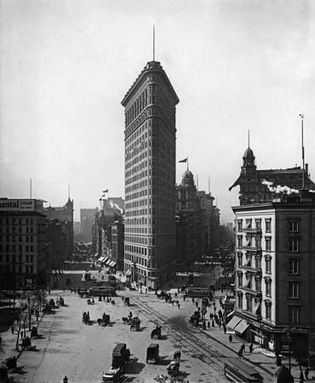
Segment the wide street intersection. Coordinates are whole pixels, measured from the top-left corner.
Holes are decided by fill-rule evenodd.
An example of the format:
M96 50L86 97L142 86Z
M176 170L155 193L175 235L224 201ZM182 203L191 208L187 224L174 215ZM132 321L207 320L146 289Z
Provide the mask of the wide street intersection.
M38 327L40 337L31 341L35 351L24 351L19 358L20 373L11 374L15 382L54 383L62 383L64 376L68 377L70 383L94 383L101 382L102 372L110 368L112 351L116 343L121 342L126 343L131 352L131 361L126 370L125 382L143 383L154 382L153 378L161 374L167 375L166 365L171 361L175 350L180 349L182 354L179 379L187 379L190 383L197 382L228 382L223 373L224 357L235 356L240 344L236 338L230 345L227 336L220 328L212 328L202 331L188 323L188 319L196 308L192 300L179 297L180 308L157 298L154 293L144 294L128 291L119 291L114 304L96 300L94 305L88 305L86 298L80 298L76 293L53 290L49 298L57 299L60 295L64 298L66 306L58 308L54 313L44 315ZM275 369L274 360L257 353L250 356L258 370L265 378L264 383L273 382L272 374ZM145 363L146 349L151 342L159 343L161 360L157 365ZM122 318L127 317L130 311L141 320L140 331L131 331L129 326L123 322ZM98 325L96 321L104 312L110 315L111 325L104 327ZM151 341L150 334L157 324L162 326L162 339ZM82 323L82 311L88 311L93 324L87 325ZM131 307L124 305L122 296L130 296Z

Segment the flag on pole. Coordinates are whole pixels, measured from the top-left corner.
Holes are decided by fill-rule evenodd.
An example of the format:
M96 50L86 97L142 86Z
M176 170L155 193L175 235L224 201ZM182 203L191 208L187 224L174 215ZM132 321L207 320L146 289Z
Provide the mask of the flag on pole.
M188 158L186 158L184 159L179 161L179 163L186 163L188 160Z

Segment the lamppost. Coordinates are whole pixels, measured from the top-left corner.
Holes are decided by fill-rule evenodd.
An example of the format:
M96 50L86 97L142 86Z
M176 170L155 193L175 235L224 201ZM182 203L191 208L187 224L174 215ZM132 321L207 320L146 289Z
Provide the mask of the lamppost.
M287 337L288 349L289 367L289 371L291 375L291 351L292 335L291 336L293 328L287 327L288 328L284 328L283 332Z

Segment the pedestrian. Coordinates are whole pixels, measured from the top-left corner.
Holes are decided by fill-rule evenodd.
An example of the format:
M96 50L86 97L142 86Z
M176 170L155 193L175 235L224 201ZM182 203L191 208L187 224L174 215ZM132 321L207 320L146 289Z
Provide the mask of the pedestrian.
M304 374L306 379L308 380L309 373L309 369L307 365L304 372Z
M253 343L250 343L249 346L249 352L252 353L253 349Z
M210 329L210 321L208 321L207 324L208 329Z
M183 301L185 302L186 296L185 294L183 297Z
M194 304L194 297L192 297L192 301Z
M67 376L66 375L63 379L63 383L68 383L69 381Z
M245 347L244 344L242 344L238 352L238 356L241 357L242 357L244 350Z
M214 319L212 319L212 327L215 327L214 323Z
M232 335L229 335L229 341L231 344L233 339Z
M11 333L14 334L14 326L11 326Z
M178 309L180 309L180 303L178 301Z

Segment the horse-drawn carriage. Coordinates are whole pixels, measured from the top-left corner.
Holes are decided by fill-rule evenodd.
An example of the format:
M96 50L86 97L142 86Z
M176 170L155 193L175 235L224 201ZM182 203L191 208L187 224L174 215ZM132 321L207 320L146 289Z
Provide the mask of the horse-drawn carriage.
M159 326L157 325L155 329L152 330L151 335L151 339L155 338L160 339L162 338L161 330L161 326Z
M116 383L121 381L123 377L125 366L130 360L130 351L127 347L125 343L118 343L115 347L112 354L112 364L110 368L107 372L103 372L102 378L102 382L109 382Z
M132 317L130 321L130 330L133 331L131 330L136 330L136 331L140 330L140 324L141 322L139 318L137 317Z
M104 326L108 326L106 325L110 324L110 315L103 313L102 318L98 318L97 321L98 325Z
M159 344L155 343L151 343L148 347L147 349L146 358L146 363L157 363L159 359Z
M195 325L198 326L200 319L200 313L199 311L195 311L193 315L190 317L189 321L190 323Z
M167 367L167 371L170 376L175 376L179 374L179 370L180 366L179 360L174 360L170 362L170 363Z

